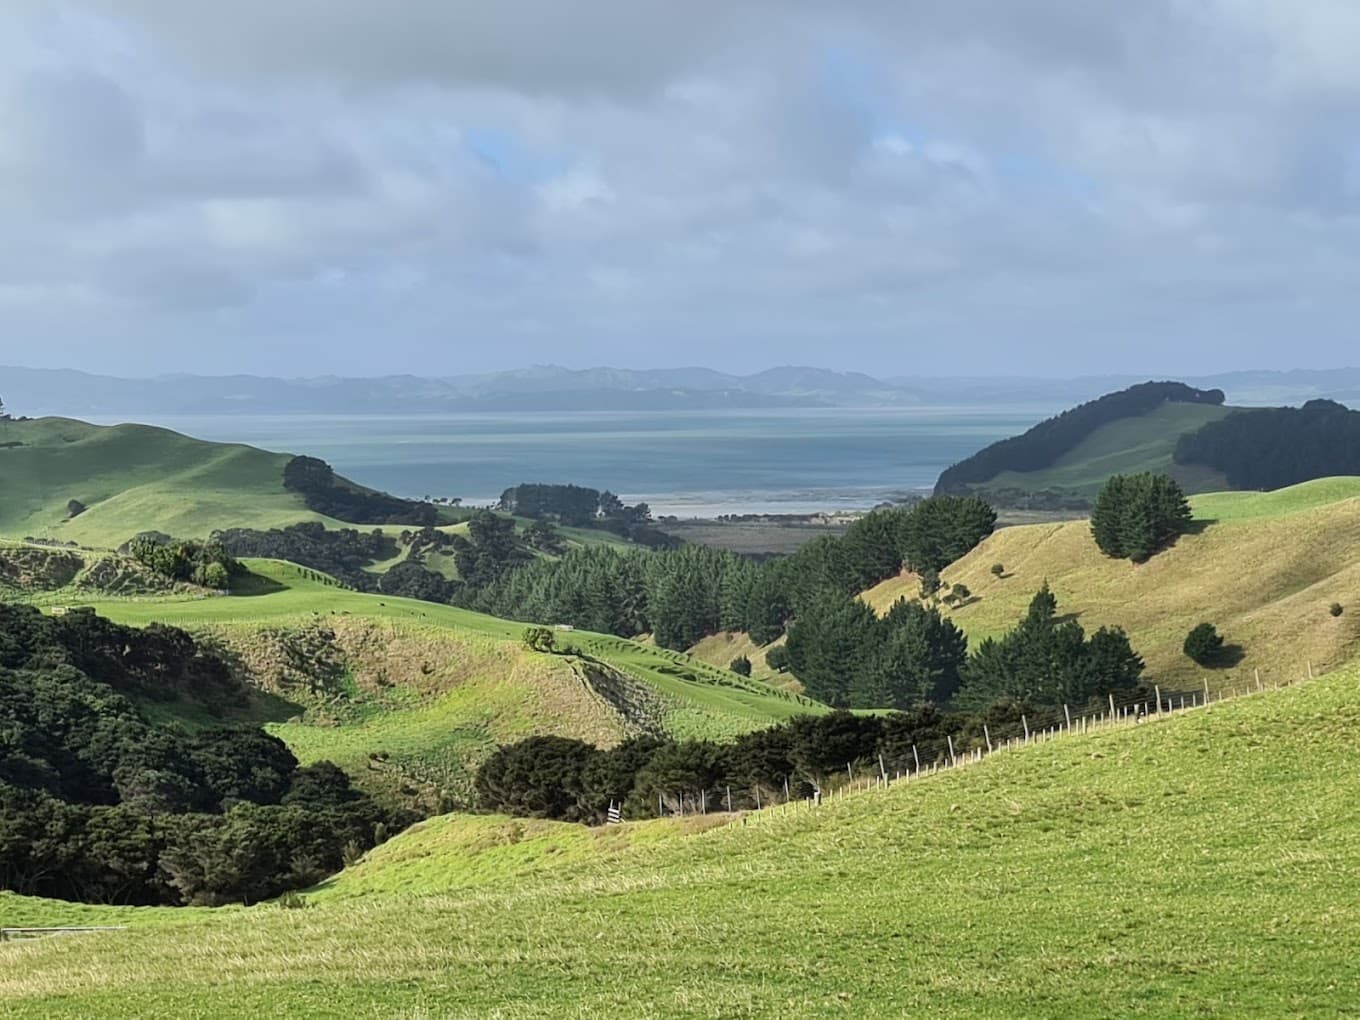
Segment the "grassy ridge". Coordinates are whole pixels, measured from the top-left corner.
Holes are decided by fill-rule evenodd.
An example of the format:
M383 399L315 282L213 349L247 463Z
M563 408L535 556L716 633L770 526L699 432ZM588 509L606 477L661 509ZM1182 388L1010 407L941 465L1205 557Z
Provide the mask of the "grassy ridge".
M182 536L205 536L214 529L237 526L267 528L303 520L325 520L307 509L300 498L282 488L282 472L291 455L271 453L242 445L203 442L165 429L141 425L97 426L68 419L48 418L0 424L0 443L22 443L0 451L0 534L56 538L112 548L140 531L155 529ZM67 521L67 502L75 498L90 508L78 517Z
M1044 470L1031 472L1003 472L976 489L985 496L988 491L1015 489L1031 492L1060 489L1092 498L1111 475L1145 472L1170 473L1191 493L1227 489L1226 480L1218 473L1204 467L1176 465L1172 458L1179 437L1232 413L1235 408L1200 404L1168 403L1144 415L1117 420L1095 430L1081 443Z
M1191 502L1206 526L1140 566L1102 556L1095 546L1086 521L1002 528L943 574L949 583L965 583L976 597L952 615L973 641L1004 633L1022 616L1033 593L1047 580L1058 599L1060 613L1073 613L1089 632L1102 625L1122 625L1147 662L1149 675L1164 686L1224 685L1260 671L1264 677L1302 676L1310 659L1317 670L1339 666L1360 654L1360 547L1353 539L1360 527L1360 479L1322 479L1270 494L1232 493L1198 497ZM1185 657L1180 649L1188 629L1205 620L1215 623L1228 642L1240 644L1245 657L1228 670L1203 670ZM866 593L865 599L882 611L898 598L918 595L917 579L906 576L889 580ZM1333 618L1327 609L1335 601L1348 608L1343 617ZM999 580L990 571L996 562L1004 565L1007 574Z
M965 770L788 814L773 814L713 829L714 819L639 822L602 830L495 818L443 818L397 838L310 896L310 910L270 908L105 915L134 925L125 933L0 947L0 993L11 1015L300 1015L578 1016L602 1011L625 1016L1033 1016L1336 1015L1360 977L1360 905L1360 775L1334 764L1350 753L1360 721L1359 669L1324 680L1132 728L1073 737L997 756ZM52 904L14 899L4 905L14 923L48 920Z

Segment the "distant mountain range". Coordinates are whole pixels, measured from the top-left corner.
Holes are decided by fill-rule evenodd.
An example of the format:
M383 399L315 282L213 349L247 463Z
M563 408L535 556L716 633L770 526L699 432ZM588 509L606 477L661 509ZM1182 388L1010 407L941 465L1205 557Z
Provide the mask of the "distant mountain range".
M345 414L430 413L470 411L682 410L817 407L947 406L993 404L1054 406L1082 401L1143 380L1147 377L1095 376L1068 379L872 377L864 374L805 367L779 367L744 376L703 368L632 370L606 367L576 370L551 365L504 372L437 378L402 375L368 378L323 377L284 379L244 375L224 376L169 375L146 379L124 379L69 370L0 367L0 393L13 413L66 415L284 413ZM1224 389L1233 404L1284 404L1322 397L1344 401L1360 400L1359 368L1319 371L1246 371L1186 379L1193 386Z

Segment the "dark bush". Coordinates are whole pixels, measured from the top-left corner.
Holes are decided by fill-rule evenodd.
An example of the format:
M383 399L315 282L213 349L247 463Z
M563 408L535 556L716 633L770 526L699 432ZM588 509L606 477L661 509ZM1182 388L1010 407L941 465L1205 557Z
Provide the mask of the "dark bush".
M1211 666L1220 662L1224 652L1224 640L1213 624L1205 622L1199 624L1189 632L1183 644L1184 654L1200 666Z
M749 658L743 655L732 660L728 668L733 672L744 677L749 677L752 672L752 664Z

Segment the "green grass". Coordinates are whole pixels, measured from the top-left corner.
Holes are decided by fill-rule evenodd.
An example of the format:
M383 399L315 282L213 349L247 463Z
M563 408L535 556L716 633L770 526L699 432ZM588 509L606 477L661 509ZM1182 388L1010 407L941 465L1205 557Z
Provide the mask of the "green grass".
M1350 500L1360 499L1360 477L1349 476L1318 479L1270 492L1220 492L1195 496L1191 501L1196 518L1224 522L1277 518Z
M1149 678L1167 688L1219 687L1252 678L1257 670L1267 679L1304 676L1310 662L1316 670L1335 668L1360 655L1360 546L1353 540L1360 527L1360 478L1319 480L1269 494L1233 493L1195 497L1193 507L1205 526L1140 566L1103 556L1095 546L1086 521L1001 528L942 574L948 583L965 583L975 597L964 607L948 611L973 642L1006 632L1022 617L1033 594L1047 581L1059 601L1059 613L1073 614L1089 633L1102 625L1123 626L1146 663ZM1206 671L1184 656L1181 646L1189 629L1204 621L1214 623L1228 643L1240 646L1244 657L1234 667ZM881 612L901 597L916 598L920 585L913 575L889 579L864 595ZM1336 618L1328 610L1337 602L1346 610ZM1006 568L1002 579L991 574L997 562Z
M132 926L125 932L0 946L0 997L12 1016L629 1016L1061 1017L1326 1016L1345 1014L1360 976L1360 773L1346 767L1360 723L1359 669L1319 681L1142 725L1006 752L963 770L786 814L770 813L728 825L717 818L636 822L600 830L502 818L439 818L400 836L309 896L310 908L79 913ZM50 902L2 899L7 924L48 923L61 913Z
M46 418L0 425L0 443L19 442L21 446L0 449L0 534L57 538L94 546L115 547L141 531L159 530L182 537L204 537L214 529L232 527L268 528L304 520L322 520L282 486L282 471L291 456L239 445L204 442L164 429L141 425L97 426L69 419ZM89 508L75 519L67 520L67 502L75 498Z
M588 687L575 657L532 653L521 644L526 625L444 605L351 591L314 580L312 572L278 560L245 560L264 594L224 597L109 598L85 596L80 600L114 621L137 626L159 622L214 636L237 654L259 684L275 689L279 647L295 635L326 631L345 664L343 691L288 688L259 706L268 729L286 741L302 762L331 759L373 791L387 793L413 783L433 795L440 790L465 803L477 765L499 745L537 734L561 734L607 746L653 725L678 738L724 739L825 707L682 655L610 636L573 631L557 637L622 675L646 693L646 718L620 710ZM55 592L32 597L38 603L66 604L69 593ZM174 706L159 706L164 715L173 716ZM382 765L370 760L375 753L385 756Z
M1228 488L1222 476L1206 467L1175 465L1172 458L1176 443L1180 436L1226 416L1235 408L1195 404L1169 403L1142 416L1117 420L1099 428L1050 467L1035 472L1003 472L980 487L978 491L1012 489L1034 492L1057 489L1093 497L1111 475L1147 472L1171 473L1189 493Z

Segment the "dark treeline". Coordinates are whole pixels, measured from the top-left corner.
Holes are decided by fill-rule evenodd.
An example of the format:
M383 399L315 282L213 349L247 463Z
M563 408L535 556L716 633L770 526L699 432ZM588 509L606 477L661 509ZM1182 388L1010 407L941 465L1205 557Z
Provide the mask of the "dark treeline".
M1118 419L1142 415L1168 402L1221 405L1226 397L1221 390L1201 390L1176 382L1148 382L1097 398L1044 421L1020 435L994 443L942 472L936 486L936 494L967 492L970 485L986 482L1004 471L1026 472L1040 470L1049 466L1088 437L1095 429Z
M649 525L653 517L646 502L628 506L614 493L571 484L523 483L503 491L496 509L522 517L544 522L554 522L567 526L606 530L644 546L659 548L676 547L680 542Z
M1174 456L1176 463L1205 465L1223 473L1233 488L1263 490L1275 489L1322 477L1360 474L1360 413L1333 401L1320 399L1307 402L1302 407L1240 410L1179 439Z
M146 532L135 537L125 545L124 551L143 565L169 579L221 590L227 589L233 579L243 575L246 571L220 542L212 539L206 543L190 540L175 539L158 532Z
M283 471L283 487L301 495L309 509L348 523L410 525L425 527L436 525L439 511L432 504L399 498L383 493L353 488L339 483L330 465L316 457L298 456L288 462Z
M358 591L376 591L378 578L363 568L393 558L400 552L397 540L378 531L364 532L353 529L328 530L321 522L305 522L266 531L239 528L213 532L211 541L220 545L233 556L282 559L329 574Z
M189 701L213 714L243 703L248 694L223 661L180 630L153 625L142 630L122 627L87 612L52 619L31 608L0 604L0 889L73 900L141 904L214 904L262 899L314 883L410 820L390 815L350 785L346 776L327 761L302 768L283 743L257 728L210 728L193 733L150 723L136 706L145 701Z
M905 566L931 576L967 552L995 528L995 512L978 498L945 497L924 501L911 508L878 510L855 522L843 537L826 536L812 541L788 557L757 563L729 552L694 546L643 555L601 547L574 550L559 560L538 560L504 575L480 591L464 594L469 605L497 616L542 623L560 623L629 637L650 630L661 647L683 650L705 636L723 630L747 630L758 643L767 644L781 635L791 620L817 613L830 595L846 598L898 573Z
M928 704L906 711L861 716L843 710L819 716L807 715L726 743L636 737L606 751L563 737L534 737L500 749L482 765L475 783L483 810L593 824L602 823L612 802L630 818L726 809L744 810L812 796L852 781L885 774L891 777L949 763L951 752L958 756L1025 735L1065 723L1063 707L1043 707L1010 700L995 702L982 711L945 711ZM1114 699L1120 707L1148 700L1145 690L1124 691ZM1100 709L1100 704L1072 705L1072 714Z

